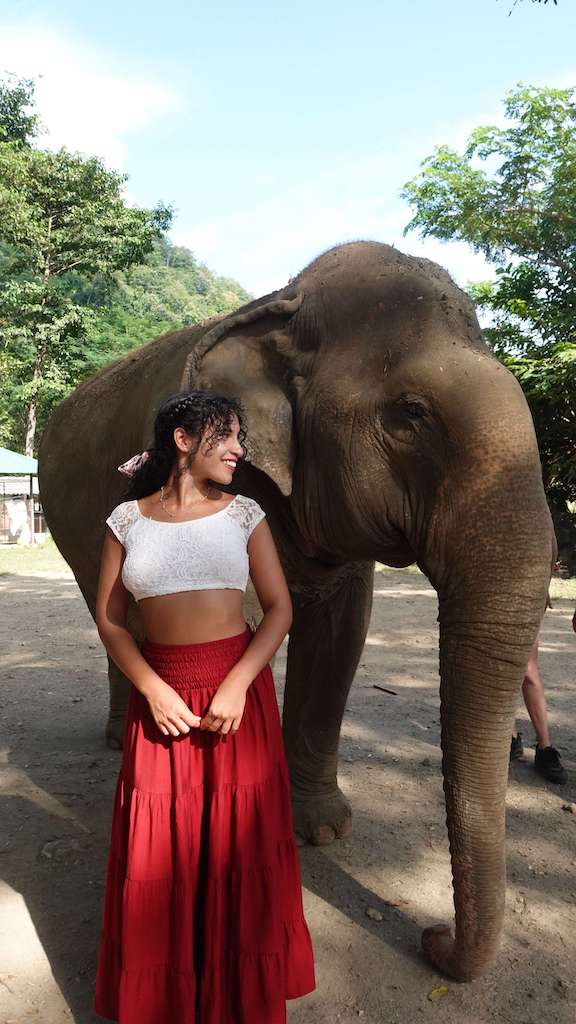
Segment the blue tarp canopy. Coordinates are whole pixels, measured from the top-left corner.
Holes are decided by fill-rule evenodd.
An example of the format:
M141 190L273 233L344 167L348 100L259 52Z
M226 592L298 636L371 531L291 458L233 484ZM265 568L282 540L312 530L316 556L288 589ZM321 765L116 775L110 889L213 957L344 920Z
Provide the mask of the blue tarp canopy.
M37 460L12 451L0 446L0 476L5 475L37 475Z

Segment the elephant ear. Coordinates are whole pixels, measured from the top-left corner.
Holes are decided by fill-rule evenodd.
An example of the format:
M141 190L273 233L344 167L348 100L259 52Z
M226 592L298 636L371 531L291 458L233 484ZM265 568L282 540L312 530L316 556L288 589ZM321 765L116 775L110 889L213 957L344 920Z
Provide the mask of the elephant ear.
M240 399L246 414L250 459L251 463L268 475L286 496L291 493L294 452L292 413L293 371L291 365L293 346L290 329L290 320L300 307L303 298L299 295L291 299L267 297L250 307L221 320L202 336L187 358L181 382L182 389L189 390L198 388Z

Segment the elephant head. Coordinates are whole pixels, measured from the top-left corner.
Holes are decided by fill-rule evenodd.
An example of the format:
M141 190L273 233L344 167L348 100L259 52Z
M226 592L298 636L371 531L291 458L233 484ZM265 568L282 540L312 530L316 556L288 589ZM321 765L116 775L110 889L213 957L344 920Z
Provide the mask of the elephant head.
M288 507L307 556L336 564L376 560L398 567L417 562L437 589L439 604L443 771L455 893L456 933L434 929L425 936L425 948L435 964L462 980L480 975L494 959L499 942L504 906L504 809L509 745L516 698L545 604L553 541L531 416L518 384L485 346L471 303L443 270L428 261L410 258L383 244L363 242L338 247L321 256L283 289L216 323L190 353L181 382L183 387L200 386L243 398L252 442L251 466L273 481L279 501Z

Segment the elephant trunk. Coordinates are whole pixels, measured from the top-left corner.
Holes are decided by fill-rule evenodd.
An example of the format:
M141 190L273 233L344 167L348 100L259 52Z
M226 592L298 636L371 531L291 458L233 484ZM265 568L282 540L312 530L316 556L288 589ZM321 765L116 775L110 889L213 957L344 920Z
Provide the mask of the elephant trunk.
M450 565L450 576L438 579L440 636L441 714L444 786L453 875L456 927L454 942L446 928L429 929L424 936L424 947L435 964L461 981L478 977L493 963L499 946L504 912L505 886L505 803L511 734L519 691L544 609L554 545L553 532L542 486L539 460L530 422L525 424L523 456L494 473L494 462L485 464L485 474L461 481L462 504L448 512L454 525L445 564Z
M494 962L499 947L504 911L505 885L505 800L511 735L518 692L524 667L504 665L505 655L493 655L444 629L441 633L441 712L444 786L453 878L456 925L454 946L445 962L437 964L460 980L470 980L483 974Z

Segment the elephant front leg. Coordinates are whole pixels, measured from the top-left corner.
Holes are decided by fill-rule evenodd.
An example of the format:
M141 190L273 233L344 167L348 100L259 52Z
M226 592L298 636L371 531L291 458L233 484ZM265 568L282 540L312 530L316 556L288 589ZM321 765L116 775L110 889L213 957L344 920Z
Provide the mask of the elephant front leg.
M110 702L108 719L105 732L107 747L116 750L122 750L125 724L128 705L132 684L108 656L108 670Z
M121 750L123 746L125 724L132 684L108 655L109 700L109 715L105 732L107 745L112 749ZM131 601L128 606L127 621L127 627L138 646L140 646L144 637L144 629L136 603Z
M361 567L353 566L354 575L329 597L310 604L301 604L296 595L294 602L294 619L289 640L283 718L284 737L291 779L295 830L298 838L316 845L325 845L346 834L350 827L351 809L337 782L337 767L340 730L348 694L363 648L370 621L373 586L373 562Z

